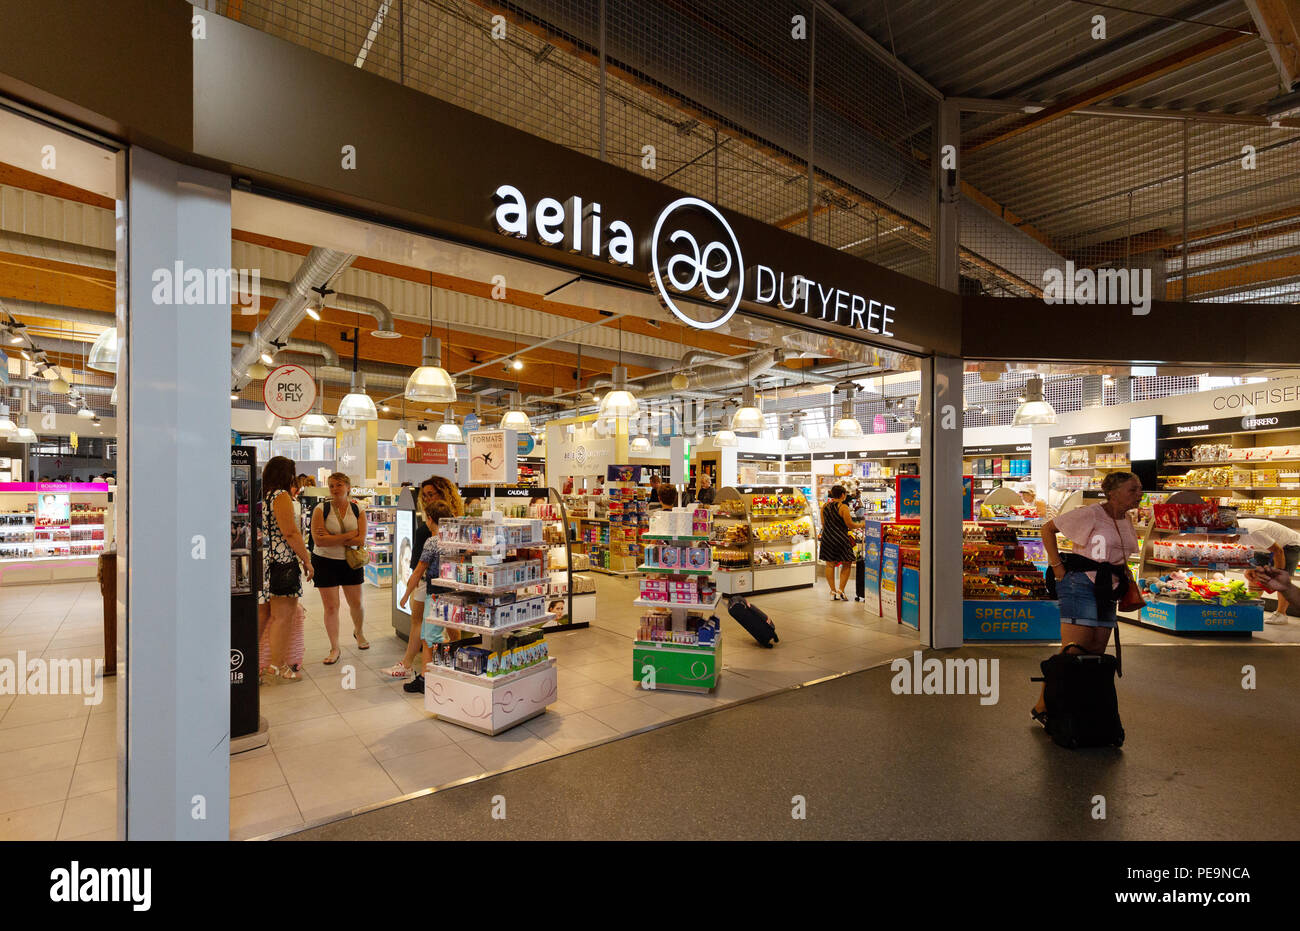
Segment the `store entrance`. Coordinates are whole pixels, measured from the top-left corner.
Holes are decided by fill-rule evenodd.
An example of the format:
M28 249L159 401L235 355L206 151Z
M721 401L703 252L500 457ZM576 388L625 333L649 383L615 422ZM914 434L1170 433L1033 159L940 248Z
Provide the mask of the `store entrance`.
M1087 554L1087 517L1140 483L1142 492L1127 515L1123 559L1144 602L1115 614L1124 638L1139 643L1297 642L1300 638L1300 610L1252 570L1260 566L1276 567L1279 579L1293 578L1300 551L1300 382L1295 371L1193 367L1071 366L974 362L967 364L967 439L1012 447L1024 477L995 470L986 478L976 477L979 520L966 526L964 579L967 640L1054 640L1075 603L1048 599L1041 588L1052 557L1047 536L1060 554ZM1013 605L1027 627L1012 632L980 621L976 614Z
M263 675L258 697L268 744L232 760L232 837L263 836L425 788L527 762L713 708L884 662L919 643L920 359L739 314L714 332L687 328L648 295L574 276L571 271L236 192L232 198L234 266L263 269L261 314L232 313L232 423L238 447L293 460L299 530L320 533L314 520L342 474L365 526L367 561L352 593L305 583L292 616L290 675ZM420 573L426 496L448 505L438 579L428 585ZM290 370L295 383L312 386L300 410L282 409L278 378ZM751 635L745 604L770 618L779 642ZM499 704L501 682L532 704ZM512 442L483 452L477 445L504 430ZM346 775L328 763L337 751L349 759Z
M115 312L124 283L118 279L116 244L120 152L18 107L0 106L0 194L6 203L0 230L0 317L5 367L0 386L0 733L4 762L0 788L1 836L9 840L116 839L118 835L118 690L127 657L119 654L119 619L126 620L118 579L125 569L117 454L126 426L116 418L118 349L123 339Z

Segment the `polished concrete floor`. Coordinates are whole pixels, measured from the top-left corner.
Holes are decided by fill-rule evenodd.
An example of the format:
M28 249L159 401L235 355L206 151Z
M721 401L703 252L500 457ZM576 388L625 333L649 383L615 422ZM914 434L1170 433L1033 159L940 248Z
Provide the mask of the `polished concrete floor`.
M1127 650L1119 694L1128 739L1122 749L1065 750L1053 744L1027 714L1036 688L1028 681L1046 650L1030 646L968 648L948 655L999 660L1000 701L986 706L973 695L895 695L887 666L767 697L529 767L444 790L293 835L300 840L607 839L899 839L1294 840L1300 836L1300 808L1294 801L1295 770L1300 761L1300 649L1262 644L1173 649L1144 644ZM1257 688L1242 688L1245 666L1255 669ZM805 818L793 817L801 799Z

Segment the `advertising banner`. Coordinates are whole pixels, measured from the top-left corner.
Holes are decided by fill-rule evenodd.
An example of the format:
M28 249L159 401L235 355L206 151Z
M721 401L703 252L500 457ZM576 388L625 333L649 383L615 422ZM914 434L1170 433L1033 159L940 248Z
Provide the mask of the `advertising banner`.
M517 439L514 431L498 430L481 430L469 434L467 438L469 459L469 483L484 485L514 483L517 477Z
M1060 614L1058 601L1000 600L965 600L963 604L963 635L965 640L1052 640L1060 637Z
M918 630L920 613L919 608L920 580L919 570L913 567L907 566L901 569L901 581L900 620L904 624Z
M1257 605L1235 605L1227 606L1190 602L1168 603L1155 602L1148 604L1141 609L1140 615L1143 622L1175 631L1263 631L1263 608Z
M412 571L410 567L412 554L415 515L413 511L398 509L396 515L394 545L393 582L392 588L394 604L397 610L407 615L411 614L410 601L405 607L399 603L405 591Z
M896 543L883 543L882 550L880 580L880 617L897 621L900 617L900 571L899 548Z
M877 521L864 521L863 555L864 599L867 613L877 615L881 614L881 568L883 525Z

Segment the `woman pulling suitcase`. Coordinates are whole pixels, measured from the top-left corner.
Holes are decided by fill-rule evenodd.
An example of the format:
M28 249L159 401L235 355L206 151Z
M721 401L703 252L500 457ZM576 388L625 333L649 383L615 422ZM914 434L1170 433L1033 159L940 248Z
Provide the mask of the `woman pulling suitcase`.
M1139 551L1136 532L1127 515L1142 500L1141 480L1131 472L1112 472L1103 479L1102 488L1107 502L1075 509L1046 522L1042 527L1041 536L1055 581L1060 607L1063 654L1073 644L1090 654L1105 653L1111 630L1117 628L1116 604L1123 598L1131 581L1126 565L1127 557ZM1031 713L1034 719L1048 726L1045 694L1041 694ZM1075 549L1062 557L1057 548L1056 537L1058 531L1071 541Z

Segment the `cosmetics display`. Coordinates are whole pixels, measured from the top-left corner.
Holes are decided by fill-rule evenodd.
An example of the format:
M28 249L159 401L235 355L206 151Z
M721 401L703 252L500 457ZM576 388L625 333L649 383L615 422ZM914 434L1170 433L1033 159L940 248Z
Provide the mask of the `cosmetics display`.
M393 540L395 532L396 512L392 506L376 506L372 505L365 508L366 527L366 543L368 559L364 574L364 582L381 588L389 588L393 583Z
M0 563L23 562L7 565L4 575L7 584L38 582L96 577L96 563L92 559L111 545L113 538L113 511L106 485L91 483L2 483L0 487Z
M690 505L653 512L644 553L638 597L633 604L653 609L642 615L633 649L632 675L642 688L706 692L716 687L721 671L721 642L718 619L713 614L720 600L713 578L715 563L708 541L712 538L709 509Z
M479 635L475 644L440 644L425 671L425 708L439 718L491 736L544 712L557 698L558 685L555 660L548 655L540 626L558 616L547 608L554 601L544 564L548 559L543 518L537 517L507 518L492 507L479 516L439 522L440 576L430 608L432 619L437 625ZM509 687L509 693L493 691Z

